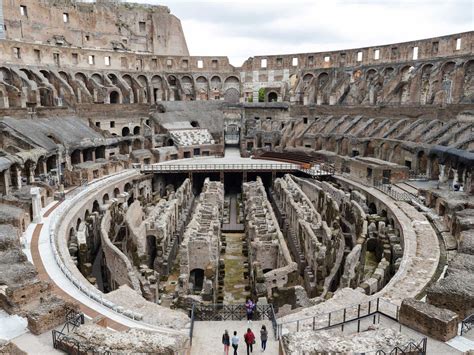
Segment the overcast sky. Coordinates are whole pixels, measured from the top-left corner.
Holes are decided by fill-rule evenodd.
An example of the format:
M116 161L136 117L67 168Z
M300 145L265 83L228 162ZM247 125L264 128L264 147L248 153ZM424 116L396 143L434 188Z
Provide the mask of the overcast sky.
M280 54L325 51L394 43L474 30L474 0L296 0L285 1L277 0L247 0L233 1L229 0L197 1L182 0L146 1L133 1L167 5L172 13L181 19L189 50L191 55L227 55L233 65L239 66L249 57L256 55Z

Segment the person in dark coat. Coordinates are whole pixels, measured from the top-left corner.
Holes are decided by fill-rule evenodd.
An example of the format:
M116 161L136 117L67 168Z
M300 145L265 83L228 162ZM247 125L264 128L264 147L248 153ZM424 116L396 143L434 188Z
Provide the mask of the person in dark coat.
M266 344L268 339L268 332L266 329L265 325L262 325L262 327L260 331L261 344L262 352L264 352L266 348Z
M225 330L224 334L222 336L222 343L224 346L224 355L228 355L229 354L230 342L230 337L227 330Z

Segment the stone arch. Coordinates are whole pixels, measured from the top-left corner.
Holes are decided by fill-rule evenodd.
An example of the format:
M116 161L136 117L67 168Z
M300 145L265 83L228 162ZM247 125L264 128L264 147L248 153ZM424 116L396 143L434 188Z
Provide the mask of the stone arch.
M11 73L9 69L5 67L0 67L0 81L3 81L9 84L11 84L12 80L11 79Z
M96 200L94 200L92 210L94 212L99 212L100 210L100 206L98 201Z
M160 75L154 75L151 80L151 84L153 92L153 99L155 103L164 100L163 80Z
M74 77L75 79L84 83L85 84L87 84L87 77L84 73L80 72L77 72Z
M194 87L193 80L190 76L186 75L182 76L180 81L181 83L181 87L184 94L184 100L194 100Z
M119 104L121 103L121 99L120 94L118 91L114 90L111 90L109 96L109 103L112 104Z
M122 136L125 137L130 135L130 128L128 127L123 127L122 130Z
M196 99L203 100L208 100L208 96L209 86L208 80L204 76L200 76L196 78Z
M140 126L135 126L133 129L133 135L139 135L140 133Z
M104 80L102 74L96 73L94 73L91 77L91 79L95 82L100 85L104 85Z
M267 95L267 102L277 102L278 100L278 93L274 91L270 91Z
M224 90L226 90L226 91L231 88L233 88L237 90L238 91L240 91L240 80L235 76L230 76L226 78L224 82Z
M127 182L124 187L124 191L128 193L130 190L131 192L132 186L131 184Z
M107 204L109 201L109 195L107 192L105 195L104 193L102 200L103 204Z
M196 268L190 271L189 280L193 285L193 291L197 292L201 291L203 286L204 280L204 270L199 268Z
M113 85L117 86L119 83L119 81L117 75L114 73L111 73L107 74L108 79L110 80Z
M117 187L115 187L113 192L114 198L117 198L120 194L120 189Z
M129 87L132 87L133 86L133 82L132 77L128 74L126 74L122 76L122 79L127 83Z
M0 109L3 108L8 108L8 97L5 91L0 87Z
M76 231L79 230L80 225L82 222L81 218L78 218L76 222Z
M216 91L220 91L222 87L222 80L219 76L215 75L211 78L211 89Z
M464 65L463 91L463 96L462 101L468 103L474 103L474 60L468 60Z

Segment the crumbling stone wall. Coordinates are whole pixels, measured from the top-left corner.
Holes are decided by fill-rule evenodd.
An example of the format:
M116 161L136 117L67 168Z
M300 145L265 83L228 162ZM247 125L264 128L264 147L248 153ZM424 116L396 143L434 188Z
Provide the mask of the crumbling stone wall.
M251 282L257 295L270 297L274 288L282 288L290 286L297 280L297 265L293 260L277 221L270 203L267 198L265 188L259 176L255 182L248 182L243 184L244 209L247 238L250 246L249 255L249 260L251 265L250 274Z
M190 279L191 273L196 270L200 270L204 275L203 286L201 294L204 301L214 301L217 293L218 272L220 248L220 241L221 227L224 199L224 187L222 183L205 178L203 188L194 210L193 216L186 229L179 249L180 271L178 290L178 294L183 297L193 292L194 286Z
M325 221L324 221L311 202L301 189L292 179L290 175L285 175L285 177L276 179L273 186L274 194L286 216L287 224L284 228L287 240L299 266L300 273L304 276L304 285L310 297L325 295L332 287L331 285L341 265L345 241L338 224L334 223L331 229Z

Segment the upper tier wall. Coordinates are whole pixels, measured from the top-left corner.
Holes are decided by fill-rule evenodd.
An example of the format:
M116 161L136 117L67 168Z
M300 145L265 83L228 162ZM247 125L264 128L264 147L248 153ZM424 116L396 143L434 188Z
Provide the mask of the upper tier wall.
M49 43L65 47L70 46L86 48L113 49L120 49L164 55L189 55L187 46L180 20L171 14L168 7L134 4L123 4L112 2L84 3L67 0L9 0L3 2L4 23L6 30L4 34L6 39L35 43Z
M59 46L54 43L32 43L24 39L10 40L0 40L0 63L39 66L68 67L80 69L99 70L118 70L190 72L233 72L240 71L242 78L246 77L245 73L268 72L270 77L271 71L280 72L286 77L304 69L338 68L375 65L382 65L386 63L411 62L433 60L443 58L473 55L474 51L474 31L403 43L354 49L341 51L267 56L259 56L248 59L240 68L231 66L228 58L220 56L190 56L186 54L174 55L169 54L163 55L129 51L115 51L111 49L89 48L80 45L74 46ZM416 60L413 55L413 47L418 47L418 55ZM262 67L262 60L267 60L266 67ZM379 59L373 58L378 49ZM358 60L358 53L362 53L362 60Z

